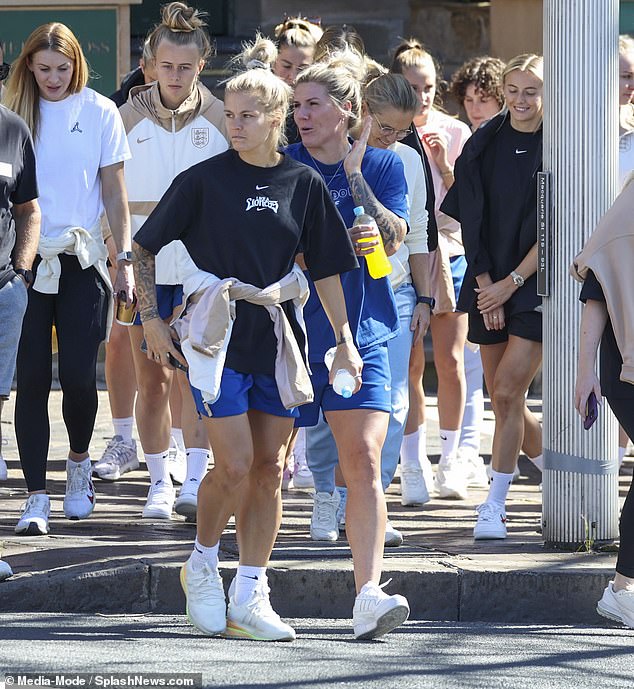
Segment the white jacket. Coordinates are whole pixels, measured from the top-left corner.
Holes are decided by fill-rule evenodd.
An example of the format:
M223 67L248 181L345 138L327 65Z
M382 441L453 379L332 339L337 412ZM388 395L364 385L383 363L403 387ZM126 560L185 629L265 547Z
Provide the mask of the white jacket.
M125 162L125 178L128 195L133 237L143 224L176 176L190 167L226 150L228 146L225 132L223 103L200 83L193 92L175 111L170 110L162 104L157 82L132 89L128 100L120 109L133 159ZM183 284L178 265L182 264L181 254L186 251L181 242L172 242L160 251L156 259L156 284Z

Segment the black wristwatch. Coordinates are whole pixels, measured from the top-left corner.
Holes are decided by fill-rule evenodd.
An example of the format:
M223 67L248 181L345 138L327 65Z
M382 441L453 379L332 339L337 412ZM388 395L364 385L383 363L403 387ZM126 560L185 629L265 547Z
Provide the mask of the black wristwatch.
M435 306L435 300L433 297L421 296L417 296L416 302L417 304L421 304L421 303L429 305L430 309L432 312Z
M32 285L33 281L33 272L30 270L19 268L15 269L14 268L14 272L22 277L26 283L27 287Z

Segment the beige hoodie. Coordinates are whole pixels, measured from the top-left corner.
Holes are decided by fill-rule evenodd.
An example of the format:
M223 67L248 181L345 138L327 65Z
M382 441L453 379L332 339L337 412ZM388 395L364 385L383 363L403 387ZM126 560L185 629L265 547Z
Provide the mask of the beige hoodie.
M158 82L133 88L126 103L119 109L124 123L132 156L125 164L125 177L128 195L133 237L177 175L192 166L226 150L228 146L224 121L224 109L222 101L218 100L203 84L198 84L190 96L174 111L168 109L161 103ZM187 254L181 242L172 242L159 252L156 262L156 284L183 284L182 267L187 264Z
M594 273L604 292L607 308L617 344L623 359L623 363L620 379L634 385L634 202L634 176L628 182L611 207L600 221L581 252L575 259L570 269L572 277L583 282L589 268Z

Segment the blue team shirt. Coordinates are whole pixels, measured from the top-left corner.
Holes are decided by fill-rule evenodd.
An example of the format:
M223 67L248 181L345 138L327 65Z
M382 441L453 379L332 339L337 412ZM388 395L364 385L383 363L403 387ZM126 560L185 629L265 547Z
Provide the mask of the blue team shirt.
M394 297L389 278L373 279L368 272L366 260L362 257L358 257L360 268L342 274L341 279L350 326L357 346L360 350L385 342L398 334L399 322ZM363 176L379 202L400 217L408 221L407 187L402 161L392 151L368 147L361 165ZM353 225L355 205L343 166L318 163L318 169L303 144L299 143L288 146L286 152L289 156L316 169L322 175L335 205L349 228ZM304 312L308 336L310 362L323 362L325 352L336 344L334 333L308 274L311 291Z

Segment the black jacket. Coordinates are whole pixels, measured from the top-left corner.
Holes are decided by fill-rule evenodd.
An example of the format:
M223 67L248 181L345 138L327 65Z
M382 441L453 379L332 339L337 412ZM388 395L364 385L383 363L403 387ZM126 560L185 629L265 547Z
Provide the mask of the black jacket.
M475 302L475 277L486 272L495 272L496 258L486 240L485 213L485 197L483 183L483 164L484 152L493 141L510 114L505 110L480 128L467 140L454 168L455 181L441 204L441 211L458 221L461 225L463 243L468 266L458 304L459 310L470 311ZM529 185L528 192L509 199L509 204L516 203L525 209L518 239L518 262L522 260L537 240L536 209L537 200L533 185ZM523 288L517 291L509 301L511 312L531 311L541 302L536 292L536 274L526 281ZM542 146L540 141L532 169L533 180L542 166ZM541 130L537 133L541 138Z
M426 202L426 209L428 213L427 240L429 253L438 247L438 231L435 213L435 195L431 170L429 162L417 132L414 128L411 133L400 142L415 149L420 155L422 160L425 177L427 197Z
M122 80L120 89L113 93L110 98L119 108L127 101L130 90L136 86L142 85L146 82L141 67L137 67L137 68L128 73Z

